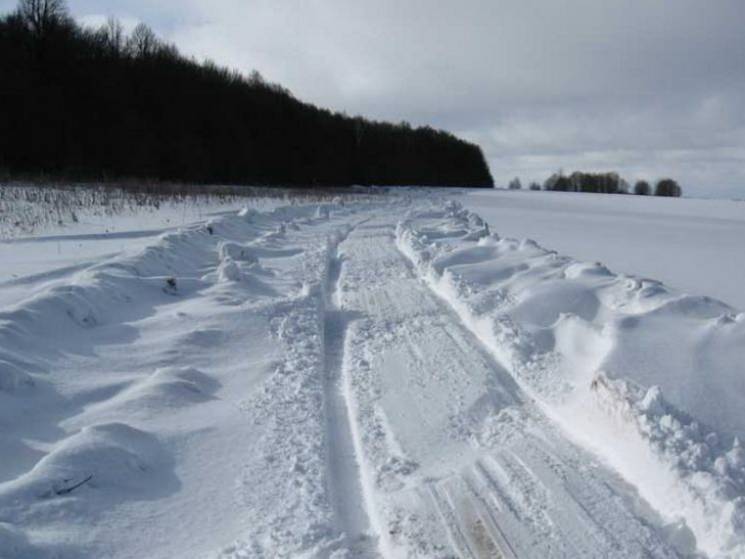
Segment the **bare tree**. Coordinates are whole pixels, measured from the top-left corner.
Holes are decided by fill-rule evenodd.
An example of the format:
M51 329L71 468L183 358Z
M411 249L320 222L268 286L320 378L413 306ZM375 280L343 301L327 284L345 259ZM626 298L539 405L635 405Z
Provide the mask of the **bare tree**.
M140 22L134 29L131 35L127 41L127 51L133 56L141 58L149 57L156 53L159 47L159 42L155 34L150 27Z
M37 38L41 38L47 35L52 28L68 18L68 12L65 0L20 0L18 6L18 14Z
M509 191L510 190L518 190L522 189L522 184L519 178L520 177L515 177L515 178L511 180L508 186Z
M123 26L120 21L113 17L108 17L106 24L101 28L105 38L106 46L111 53L118 56L123 52L125 45L125 35Z

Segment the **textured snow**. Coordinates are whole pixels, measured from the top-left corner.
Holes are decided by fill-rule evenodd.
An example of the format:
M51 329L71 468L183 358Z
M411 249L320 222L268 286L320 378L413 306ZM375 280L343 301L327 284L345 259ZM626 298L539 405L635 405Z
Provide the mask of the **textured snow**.
M544 246L581 261L602 262L615 272L653 278L681 291L717 298L740 310L745 310L745 292L742 288L742 280L745 276L745 252L742 247L745 236L745 201L683 198L678 199L597 194L494 190L472 192L461 198L464 206L480 215L502 236L517 238L532 238Z
M143 218L112 252L97 243L113 241L105 234L84 238L70 230L60 240L62 253L75 244L85 256L44 264L46 241L2 244L6 273L19 276L0 284L0 558L256 557L742 557L745 553L745 370L745 315L721 302L555 253L528 239L508 239L496 219L484 218L440 194L399 193L340 197L328 203L225 212L174 228Z
M600 264L580 263L539 247L535 242L485 236L475 243L471 241L442 242L441 231L453 231L473 219L467 211L452 203L441 218L416 220L416 212L398 228L399 244L436 291L446 299L523 386L572 436L584 442L616 467L668 521L684 521L696 537L699 548L715 557L739 557L745 553L745 490L738 438L745 432L745 386L742 382L745 357L745 315L716 300L679 293L658 282L614 274Z
M340 546L327 495L321 291L311 286L325 282L329 239L344 222L329 224L328 211L319 223L315 206L228 215L163 233L143 248L103 258L89 266L50 272L51 283L37 277L25 278L27 290L0 311L0 455L0 555L4 557L177 557L327 554ZM286 227L301 220L303 227Z

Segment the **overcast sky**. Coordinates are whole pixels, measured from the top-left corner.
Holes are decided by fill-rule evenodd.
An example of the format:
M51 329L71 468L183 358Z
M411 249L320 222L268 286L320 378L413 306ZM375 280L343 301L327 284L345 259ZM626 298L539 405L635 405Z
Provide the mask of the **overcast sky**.
M542 180L555 170L617 170L630 179L668 175L678 178L689 195L745 197L745 0L452 0L108 0L68 0L75 18L92 24L110 13L130 24L143 20L184 52L247 72L257 68L265 78L288 87L297 97L330 108L368 117L443 127L482 146L498 186L517 174L525 181ZM0 8L12 9L15 0L0 0Z

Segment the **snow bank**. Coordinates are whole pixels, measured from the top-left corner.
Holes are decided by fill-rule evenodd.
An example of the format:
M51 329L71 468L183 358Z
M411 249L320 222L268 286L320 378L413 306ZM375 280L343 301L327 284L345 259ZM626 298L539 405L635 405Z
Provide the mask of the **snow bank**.
M740 310L745 310L745 293L738 279L745 277L745 255L742 242L745 237L745 201L686 198L670 198L635 196L611 196L589 193L510 191L495 189L465 191L459 198L467 209L476 212L498 230L501 235L516 238L530 237L542 245L583 261L601 260L612 269L644 277L652 277L682 291L712 296Z
M167 466L168 459L155 438L149 434L122 423L108 423L87 427L60 442L26 475L0 494L0 499L16 502L21 508L30 500L68 496L73 496L75 491L105 491L129 498L135 493L149 493L163 482L162 475L156 471Z
M42 284L0 309L0 557L201 556L327 556L342 545L327 495L323 352L323 286L328 274L330 249L348 227L338 208L320 213L316 204L280 208L268 213L246 210L164 233L138 252L107 259L72 271L49 286ZM347 216L355 211L352 203L343 210ZM130 538L134 528L142 537Z
M0 360L0 392L4 392L9 394L20 393L33 388L34 382L31 376L16 365L7 361Z
M225 242L220 245L219 252L221 259L231 258L232 260L253 263L259 262L254 250L253 252L250 247L231 242Z
M581 263L542 248L531 240L500 239L474 214L451 202L438 210L410 214L397 229L398 245L440 296L444 298L531 395L575 437L594 448L639 489L643 496L671 522L684 522L696 536L698 548L715 557L742 557L745 553L745 455L739 441L745 434L745 317L717 300L678 293L655 281L613 274L601 264Z

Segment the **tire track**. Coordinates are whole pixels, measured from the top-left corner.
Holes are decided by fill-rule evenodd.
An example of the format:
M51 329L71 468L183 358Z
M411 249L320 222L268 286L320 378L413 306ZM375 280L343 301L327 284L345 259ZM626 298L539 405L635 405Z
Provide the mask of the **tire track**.
M373 472L374 482L368 489L376 514L371 518L378 531L381 548L395 556L500 558L527 557L677 557L676 552L657 528L657 519L637 511L637 495L612 473L594 462L588 454L574 445L540 412L449 305L429 288L393 240L394 216L378 216L375 227L360 228L343 246L348 259L341 283L345 310L359 312L361 317L349 331L346 360L355 414L362 473Z
M343 311L339 303L339 280L344 260L338 254L338 247L351 230L338 242L330 255L325 297L326 305L324 316L324 343L326 378L325 383L325 396L327 424L329 492L339 528L344 532L342 547L355 558L371 558L380 556L368 513L363 492L358 456L356 452L351 421L353 421L344 380L344 349L348 325L355 319L355 313Z

